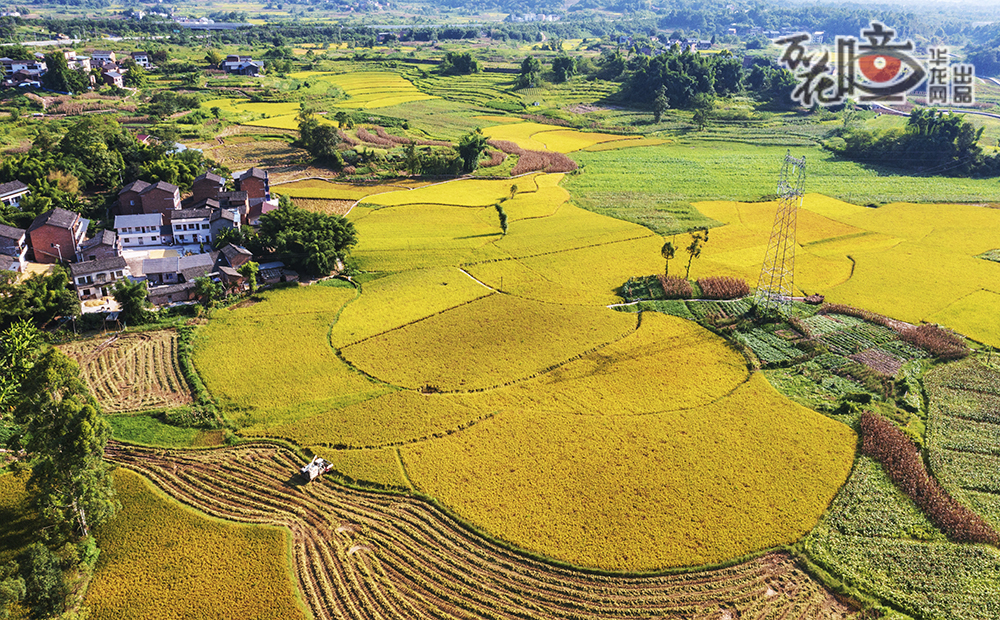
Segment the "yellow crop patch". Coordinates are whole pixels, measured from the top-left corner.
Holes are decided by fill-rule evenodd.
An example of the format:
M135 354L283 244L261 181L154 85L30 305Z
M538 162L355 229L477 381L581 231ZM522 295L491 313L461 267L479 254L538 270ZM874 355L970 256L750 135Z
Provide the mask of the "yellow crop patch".
M555 131L559 128L554 126L531 122L513 123L484 128L483 132L488 138L511 141L528 150L546 150L546 145L535 135L542 132Z
M391 384L416 389L428 386L445 391L467 391L498 386L529 378L571 358L623 337L635 329L635 317L605 309L540 303L500 294L487 297L342 349L343 357L362 370Z
M287 289L264 293L264 302L246 308L236 307L217 311L211 321L199 333L194 352L194 362L207 387L223 402L230 402L244 409L244 425L264 427L298 418L293 406L308 402L333 398L349 402L383 393L387 389L374 383L341 362L327 340L327 334L341 307L356 296L354 289L314 286L303 290Z
M374 483L384 487L397 488L408 488L395 448L348 450L340 449L336 450L319 446L313 446L312 451L332 464L336 472L354 480Z
M988 326L996 323L991 294L1000 279L1000 265L979 259L975 256L997 246L996 230L1000 229L1000 210L973 205L921 204L894 203L877 208L862 207L816 194L807 194L797 225L796 290L824 294L829 301L854 305L910 322L936 321L994 345L1000 345L1000 333ZM754 282L762 262L776 207L775 203L742 204L718 201L697 204L704 215L727 224L710 232L710 240L692 269L692 275L734 275ZM751 260L754 253L760 255L755 264ZM984 300L978 307L971 300Z
M573 249L598 244L643 237L655 236L649 229L632 223L614 219L582 209L571 204L563 204L552 216L511 222L508 234L496 242L496 246L513 256L523 257L548 252Z
M1000 343L1000 291L992 290L978 290L954 302L930 317L931 321L946 325L961 333L981 342L994 343ZM1000 273L995 281L1000 286Z
M331 342L338 347L362 340L491 294L491 290L483 286L455 267L442 267L433 269L415 270L384 277L364 285L360 297L344 308L330 334Z
M400 448L409 476L418 489L440 499L459 514L512 544L579 565L633 571L715 562L795 540L814 526L851 468L855 439L849 428L796 405L777 394L763 378L757 375L726 399L662 415L614 416L520 410L505 412L453 435Z
M271 188L274 193L295 198L309 198L333 200L360 200L370 195L398 191L405 188L395 184L377 185L358 185L332 182L319 179L307 179L301 181L279 184L272 184Z
M595 144L637 139L639 136L624 136L620 135L585 132L574 130L557 130L555 131L547 131L537 134L534 138L544 144L547 150L567 153L589 147Z
M365 269L376 271L395 271L449 265L508 257L490 243L502 234L493 208L476 208L436 205L406 205L376 210L354 220L360 242L351 253Z
M590 151L599 151L614 150L647 146L656 146L669 143L671 140L652 138L639 138L625 141L603 142L586 147L581 150Z
M512 180L489 180L463 179L430 185L416 189L383 194L366 199L365 203L389 206L412 204L437 204L463 206L486 206L491 205L510 195L512 186L516 184L520 188L527 188L534 184L531 177Z
M297 602L294 584L287 561L287 533L282 528L233 524L206 517L163 496L139 475L120 468L114 475L117 493L123 507L116 517L99 529L96 534L101 551L95 573L84 600L95 620L117 620L121 618L220 618L307 618L306 614Z

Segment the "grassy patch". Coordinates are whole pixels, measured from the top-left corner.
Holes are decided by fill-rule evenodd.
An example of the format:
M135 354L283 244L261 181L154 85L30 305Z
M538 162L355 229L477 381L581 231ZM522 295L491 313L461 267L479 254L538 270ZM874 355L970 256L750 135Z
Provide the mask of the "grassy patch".
M112 430L113 437L118 440L146 445L168 447L193 447L222 445L224 437L224 431L218 430L207 431L193 428L182 428L167 424L155 417L146 415L115 415L107 418Z

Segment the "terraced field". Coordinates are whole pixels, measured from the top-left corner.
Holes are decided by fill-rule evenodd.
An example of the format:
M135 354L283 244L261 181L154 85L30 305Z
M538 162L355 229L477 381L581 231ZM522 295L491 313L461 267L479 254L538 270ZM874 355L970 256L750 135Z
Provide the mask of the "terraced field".
M833 619L857 617L857 611L842 603L802 572L788 556L776 552L725 568L677 575L621 576L587 573L558 568L489 542L423 500L352 490L321 480L304 487L297 481L301 458L274 444L259 443L235 448L201 451L153 451L112 444L106 453L111 460L140 473L171 496L210 515L237 522L281 525L292 530L294 574L310 611L317 620L340 618L478 618L601 619L664 616L710 618L760 618Z
M171 329L165 331L107 335L59 347L80 365L83 376L91 390L106 412L122 412L183 405L192 402L191 392L182 376L177 358L177 333Z

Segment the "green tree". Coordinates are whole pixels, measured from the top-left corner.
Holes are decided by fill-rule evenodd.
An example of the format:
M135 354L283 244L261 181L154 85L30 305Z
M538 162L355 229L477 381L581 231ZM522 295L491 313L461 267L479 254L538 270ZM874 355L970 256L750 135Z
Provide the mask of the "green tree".
M0 326L5 328L15 321L28 320L42 328L58 316L75 316L79 314L79 301L75 292L69 289L69 274L64 268L56 266L50 274L35 274L21 282L17 281L17 273L6 271L0 271Z
M336 113L335 117L334 117L340 128L347 129L353 128L354 124L353 118L350 114L345 111L341 110Z
M18 557L21 573L26 577L23 581L24 601L30 609L34 618L47 618L60 613L65 610L65 600L68 593L59 564L59 559L50 549L40 542L35 542L27 547Z
M5 620L10 617L10 609L12 604L20 602L26 596L26 587L25 580L18 574L19 568L16 562L11 561L4 566L0 568L0 620Z
M460 139L458 147L459 154L463 162L463 171L466 173L471 173L477 168L479 159L486 147L487 138L478 127L474 132L467 134Z
M81 93L89 87L89 79L85 73L70 68L63 52L53 52L45 56L47 71L42 77L42 83L47 88L58 92Z
M217 301L223 297L224 291L221 285L214 282L208 277L203 276L194 280L195 286L194 291L196 297L205 308L210 310L215 308Z
M692 118L693 123L697 126L699 130L704 130L708 123L710 116L710 112L704 108L699 108L694 111Z
M686 250L689 255L689 259L687 266L685 278L690 278L690 270L694 259L700 257L704 244L707 243L709 236L707 228L703 228L698 231L691 233L691 241Z
M420 155L417 151L416 146L414 142L410 142L404 146L404 165L406 170L412 175L419 175L422 168L422 161Z
M675 247L672 242L668 241L662 246L661 251L661 255L665 261L665 275L669 275L669 261L675 257L676 251Z
M653 101L653 107L654 123L660 123L663 115L669 108L669 100L666 94L665 88L661 87Z
M257 276L259 272L259 264L253 261L248 261L239 267L237 271L244 277L247 279L251 295L255 295L258 289L257 280Z
M123 74L123 85L135 88L146 88L150 86L149 78L144 68L132 61L128 65L127 71Z
M0 366L5 370L0 375L0 421L10 414L16 401L16 396L21 392L21 384L27 372L32 366L37 355L39 345L41 341L40 333L33 323L26 320L20 320L10 326L0 334Z
M575 59L565 54L562 54L553 60L553 69L556 83L562 83L571 80L577 71L577 65Z
M527 88L536 87L540 84L541 78L541 62L536 58L529 56L522 61L520 73L516 84L517 88Z
M338 260L343 260L350 248L357 244L356 233L353 223L343 217L307 211L295 206L287 196L280 196L280 208L266 214L260 218L259 232L262 245L271 249L274 256L292 268L313 275L327 275L335 269Z
M138 325L147 322L149 318L148 308L150 304L147 298L148 290L144 281L122 278L115 283L112 289L112 295L121 308L122 318L127 324Z
M104 449L111 434L109 425L100 414L99 407L80 377L79 366L55 348L50 348L42 353L25 375L14 411L14 420L19 430L9 442L13 449L23 449L29 457L31 474L28 481L28 488L34 504L51 529L52 538L87 538L91 527L101 524L113 516L121 506L115 498L109 464L103 460Z
M499 223L504 237L507 233L508 227L508 217L505 211L500 203L494 205L498 215Z
M206 54L205 59L211 67L219 68L226 57L219 51L215 49L210 49Z
M299 142L300 146L306 150L311 152L313 141L313 133L320 125L318 118L316 117L314 109L303 101L300 105L299 111L296 117L300 135Z
M481 67L478 61L468 52L447 52L439 67L439 72L444 75L466 75L481 72Z

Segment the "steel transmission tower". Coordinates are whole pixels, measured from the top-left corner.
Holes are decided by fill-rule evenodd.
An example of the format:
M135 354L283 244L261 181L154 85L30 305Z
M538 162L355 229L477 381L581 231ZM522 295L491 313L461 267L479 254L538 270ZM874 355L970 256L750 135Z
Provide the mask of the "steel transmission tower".
M797 211L801 204L803 195L802 191L805 174L805 157L793 158L788 151L784 160L777 187L778 207L771 234L755 294L754 302L761 311L767 312L773 309L782 314L787 314L793 292L794 267L795 263L795 241Z

